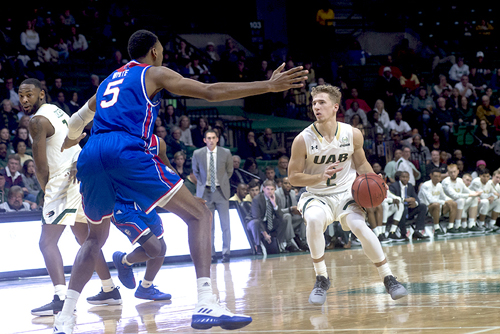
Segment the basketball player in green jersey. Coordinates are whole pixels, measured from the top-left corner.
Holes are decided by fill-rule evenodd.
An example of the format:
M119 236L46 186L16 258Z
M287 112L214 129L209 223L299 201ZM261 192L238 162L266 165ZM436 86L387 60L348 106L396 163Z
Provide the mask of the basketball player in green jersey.
M323 234L329 224L339 220L343 229L352 231L361 242L364 252L374 264L388 292L394 300L407 296L407 290L393 276L378 239L365 222L365 211L352 199L351 190L356 174L373 173L373 169L366 159L363 147L363 136L359 129L337 121L336 116L341 99L340 89L329 85L321 85L313 88L313 111L316 117L316 122L306 128L294 139L289 167L289 180L294 186L305 187L307 191L302 195L298 205L306 223L306 234L316 275L316 282L309 298L310 304L323 305L330 282L324 258L325 242Z

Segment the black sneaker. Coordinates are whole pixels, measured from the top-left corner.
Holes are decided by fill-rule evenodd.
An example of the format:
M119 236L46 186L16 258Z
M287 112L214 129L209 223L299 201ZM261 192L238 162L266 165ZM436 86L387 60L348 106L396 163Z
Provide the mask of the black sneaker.
M461 233L458 228L453 228L455 227L447 229L447 233L450 234L455 235L459 235Z
M404 286L401 283L397 281L395 277L391 275L389 275L384 278L384 284L386 288L387 293L390 294L392 299L395 300L402 298L408 294L408 292Z
M441 237L447 236L446 235L445 231L444 233L442 229L438 228L439 229L435 229L434 233L434 237L436 238Z
M35 316L51 316L55 315L61 311L64 303L64 301L60 299L58 295L54 295L54 297L53 301L45 305L35 309L31 310L31 314Z
M385 235L386 234L382 233L378 236L378 238L381 244L386 244L392 242L392 239L388 239Z
M406 237L402 236L398 237L396 233L394 232L390 232L388 236L388 239L392 240L394 242L403 242L408 241Z
M108 292L104 292L102 288L101 289L101 290L97 295L90 297L87 298L88 303L95 305L101 305L105 304L110 305L120 305L122 302L121 296L117 286L112 291Z

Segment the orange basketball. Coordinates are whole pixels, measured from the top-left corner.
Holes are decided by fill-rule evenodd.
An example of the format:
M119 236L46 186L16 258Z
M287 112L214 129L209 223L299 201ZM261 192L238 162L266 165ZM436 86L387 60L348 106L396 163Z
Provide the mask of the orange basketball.
M365 173L367 174L362 174L357 177L352 186L352 195L357 204L365 208L373 208L379 206L383 201L386 197L386 186L385 182L381 177L374 173Z

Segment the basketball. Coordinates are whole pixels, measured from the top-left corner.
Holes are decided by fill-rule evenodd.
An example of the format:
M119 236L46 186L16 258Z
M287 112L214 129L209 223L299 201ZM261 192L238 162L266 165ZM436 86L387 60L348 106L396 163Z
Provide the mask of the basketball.
M386 186L385 182L381 177L374 173L365 173L367 174L362 174L357 177L352 186L352 195L357 204L365 208L373 208L378 206L382 203L386 196Z

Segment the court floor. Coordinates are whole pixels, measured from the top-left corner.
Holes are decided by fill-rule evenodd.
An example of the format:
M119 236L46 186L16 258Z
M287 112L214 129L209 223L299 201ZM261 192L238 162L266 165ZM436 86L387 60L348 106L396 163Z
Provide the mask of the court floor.
M249 333L426 333L453 334L500 333L500 234L384 246L393 274L408 288L409 296L394 302L387 293L374 267L359 247L348 250L328 251L326 255L328 269L332 283L326 304L321 307L310 305L307 300L315 280L309 253L265 258L252 257L233 259L231 263L212 264L212 279L216 292L229 309L252 316L254 320L250 325L236 332ZM161 290L173 294L170 302L149 302L134 298L134 291L121 287L123 306L92 306L84 299L100 291L100 282L95 275L84 290L77 306L77 325L74 333L228 333L218 327L199 332L190 327L190 316L196 302L195 270L191 264L163 266L155 282ZM0 282L0 313L2 320L0 333L51 333L53 317L32 317L29 310L51 301L53 290L48 276ZM135 268L137 282L143 278L144 270ZM115 270L111 271L116 284L120 285Z

